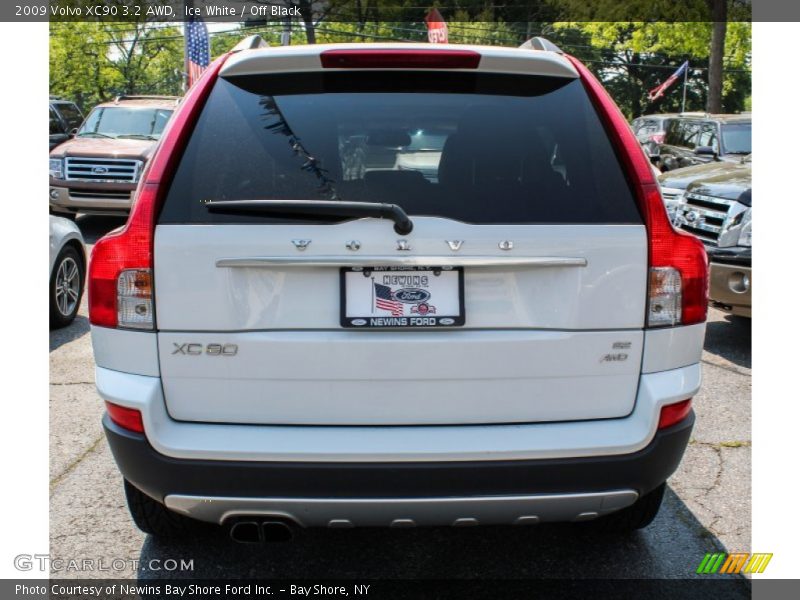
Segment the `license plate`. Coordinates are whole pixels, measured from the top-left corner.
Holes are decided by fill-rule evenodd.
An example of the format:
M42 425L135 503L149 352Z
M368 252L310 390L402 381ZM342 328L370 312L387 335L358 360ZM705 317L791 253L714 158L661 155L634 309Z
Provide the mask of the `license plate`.
M463 326L465 321L464 312L464 276L462 267L353 267L341 269L341 326L350 328L415 328Z

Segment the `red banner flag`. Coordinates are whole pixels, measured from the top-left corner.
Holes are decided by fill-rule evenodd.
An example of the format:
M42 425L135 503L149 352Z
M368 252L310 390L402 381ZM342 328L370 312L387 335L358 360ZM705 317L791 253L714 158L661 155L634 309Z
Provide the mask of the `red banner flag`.
M438 9L434 8L429 11L425 18L428 29L428 41L431 43L448 43L448 28L443 18Z

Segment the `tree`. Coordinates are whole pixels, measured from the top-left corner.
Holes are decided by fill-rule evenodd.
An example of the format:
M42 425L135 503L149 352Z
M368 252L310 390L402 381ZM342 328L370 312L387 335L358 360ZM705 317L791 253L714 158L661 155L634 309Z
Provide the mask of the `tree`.
M727 0L709 0L712 19L712 28L710 48L708 77L709 87L707 111L711 113L717 113L722 112L723 64L727 23Z
M608 88L625 113L631 118L647 112L671 112L680 110L682 95L672 90L653 103L647 99L647 92L661 83L687 59L690 64L687 89L687 110L701 110L707 107L709 91L706 75L709 64L712 30L712 22L650 23L602 22L555 23L552 37L554 42L586 62ZM735 112L745 108L745 98L749 95L750 85L751 28L748 22L734 22L727 27L725 64L727 71L723 70L721 80L721 106L716 112L724 111Z
M50 40L50 93L75 100L85 110L100 102L121 94L156 94L179 95L181 91L183 63L183 35L177 27L137 23L60 23L51 25Z

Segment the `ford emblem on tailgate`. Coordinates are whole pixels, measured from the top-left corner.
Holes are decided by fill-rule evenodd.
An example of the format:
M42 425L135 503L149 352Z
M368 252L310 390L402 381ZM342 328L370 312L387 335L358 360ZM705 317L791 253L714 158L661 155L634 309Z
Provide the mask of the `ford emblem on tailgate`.
M432 295L427 291L419 288L403 288L393 292L392 296L393 296L395 300L405 303L414 304L427 301Z

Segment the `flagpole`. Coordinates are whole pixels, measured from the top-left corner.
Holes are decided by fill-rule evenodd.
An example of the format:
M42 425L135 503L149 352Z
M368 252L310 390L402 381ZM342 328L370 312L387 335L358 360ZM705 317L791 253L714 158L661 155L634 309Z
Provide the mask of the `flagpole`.
M684 80L683 91L682 106L681 113L685 112L686 97L687 89L688 72L689 68L687 63L687 67L684 71Z
M189 67L188 50L188 43L187 20L188 8L193 7L193 0L184 0L183 33L184 31L184 65L182 83L183 81L183 92L185 93L188 88Z

